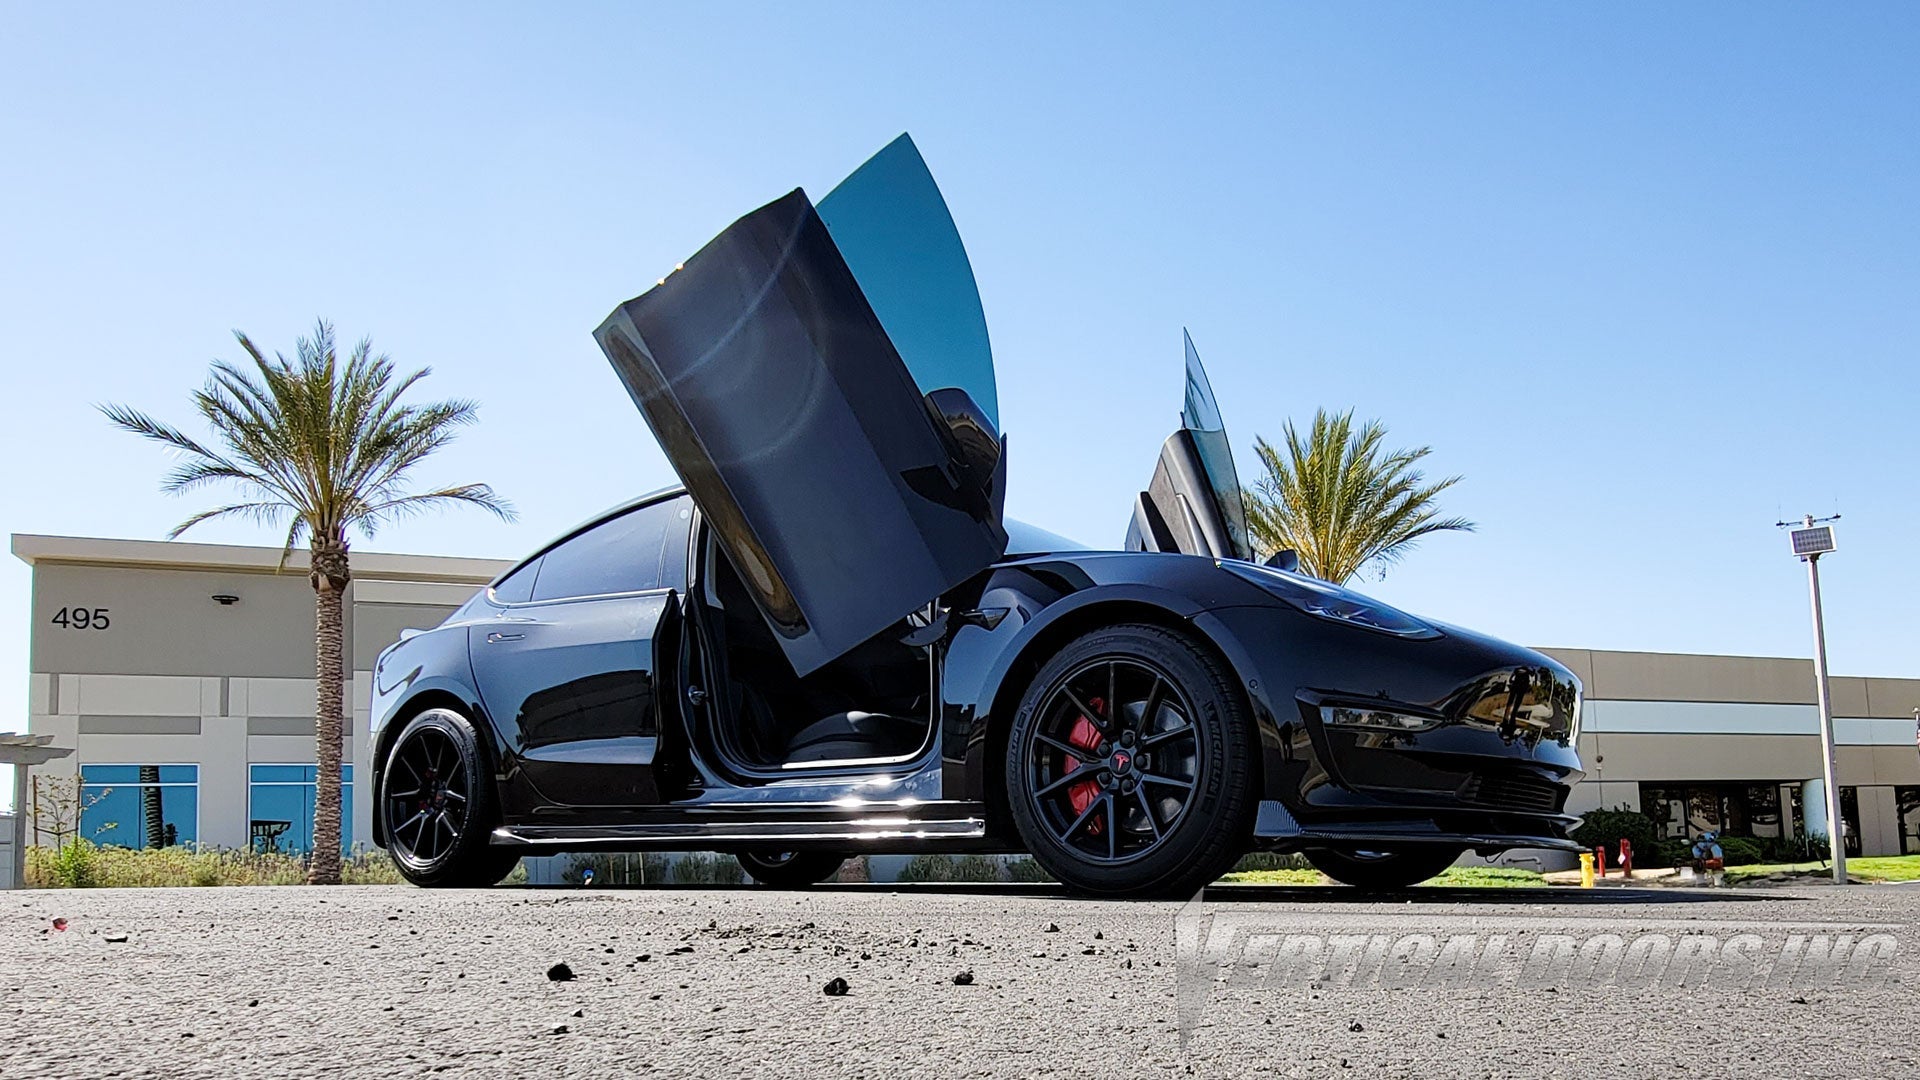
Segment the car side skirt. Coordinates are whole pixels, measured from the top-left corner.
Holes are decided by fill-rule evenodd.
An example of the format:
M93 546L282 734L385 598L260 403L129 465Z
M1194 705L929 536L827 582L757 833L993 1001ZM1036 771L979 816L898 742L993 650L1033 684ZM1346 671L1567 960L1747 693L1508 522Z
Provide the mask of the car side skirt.
M890 851L922 846L947 850L968 850L983 846L987 838L985 807L975 802L935 801L897 804L873 803L854 808L822 803L802 803L659 813L651 820L611 825L552 825L525 823L502 826L491 834L494 846L536 849L528 854L583 850L736 850L742 848L868 848Z

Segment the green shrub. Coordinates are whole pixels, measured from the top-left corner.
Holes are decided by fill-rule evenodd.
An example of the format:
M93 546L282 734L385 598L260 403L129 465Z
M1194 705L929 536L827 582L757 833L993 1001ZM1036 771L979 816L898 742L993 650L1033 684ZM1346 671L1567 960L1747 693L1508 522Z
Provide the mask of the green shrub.
M1617 864L1619 840L1626 839L1632 846L1635 867L1649 867L1659 864L1647 861L1647 857L1661 860L1659 831L1652 819L1646 815L1623 806L1610 810L1595 810L1585 814L1581 825L1570 836L1588 850L1602 846L1606 847L1609 868Z
M28 848L26 884L31 887L167 887L300 884L306 880L306 863L302 857L287 854L184 845L138 850L74 839L56 848ZM385 852L356 852L343 860L343 880L348 884L395 884L402 880Z
M1658 864L1647 864L1651 865L1682 867L1692 865L1692 841L1684 838L1672 838L1659 841L1658 853L1661 860Z
M1022 856L1006 861L1005 867L1008 879L1017 883L1040 883L1051 882L1055 880L1036 860L1029 856Z
M630 853L622 852L592 852L574 854L560 877L568 884L579 885L584 882L584 870L592 869L596 886L622 885L635 886L665 883L672 880L671 859L667 854L659 852ZM520 881L526 881L523 869Z
M1750 838L1731 836L1720 836L1719 842L1722 849L1724 866L1753 865L1764 861L1763 852L1759 843Z
M94 853L98 849L91 842L77 836L56 847L31 847L26 851L25 884L29 887L50 887L81 888L95 885Z
M1001 880L1000 865L994 858L981 855L952 856L933 854L922 854L911 859L901 871L897 880L901 882L996 882Z
M687 854L673 863L669 876L674 883L696 885L735 885L744 883L746 879L745 871L733 855L700 852Z
M1252 852L1243 856L1230 871L1236 873L1241 872L1279 870L1309 870L1313 868L1304 855L1298 853Z

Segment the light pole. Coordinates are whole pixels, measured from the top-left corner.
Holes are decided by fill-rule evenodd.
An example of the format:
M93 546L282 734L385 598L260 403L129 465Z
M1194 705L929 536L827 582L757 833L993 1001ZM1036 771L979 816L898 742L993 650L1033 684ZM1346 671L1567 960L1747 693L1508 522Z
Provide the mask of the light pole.
M1838 514L1819 520L1807 514L1797 528L1787 521L1776 524L1792 529L1789 534L1794 554L1807 564L1815 648L1814 658L1820 726L1824 797L1834 884L1846 884L1845 826L1836 774L1836 761L1818 565L1819 556L1835 551L1834 531L1829 523L1840 519Z

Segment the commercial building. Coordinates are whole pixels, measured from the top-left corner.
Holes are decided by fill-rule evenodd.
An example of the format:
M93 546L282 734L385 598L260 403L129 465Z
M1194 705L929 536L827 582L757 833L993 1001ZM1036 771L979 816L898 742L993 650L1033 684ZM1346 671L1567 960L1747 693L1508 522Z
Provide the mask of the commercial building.
M33 821L33 778L78 794L78 831L97 842L141 846L187 843L298 853L310 849L313 781L313 597L300 550L283 567L277 548L15 535L13 553L33 567L29 731L73 753L19 772L16 788L24 843L49 842L50 820ZM1579 750L1590 771L1568 807L1573 812L1623 805L1649 813L1674 837L1710 829L1746 835L1790 837L1805 825L1803 784L1820 775L1817 714L1810 660L1547 649L1580 676L1588 691ZM347 844L365 846L371 836L371 801L354 780L371 775L367 739L370 670L376 655L406 627L433 626L508 564L493 560L355 552L346 615L350 723L346 748ZM1920 853L1920 755L1914 743L1920 679L1833 678L1843 806L1852 850L1867 854Z
M1707 830L1757 837L1790 837L1808 824L1805 810L1813 813L1814 832L1823 832L1821 796L1805 794L1804 785L1821 774L1818 712L1812 660L1544 648L1581 678L1587 691L1579 747L1588 774L1570 799L1570 812L1625 806L1651 815L1669 837L1691 836ZM1916 709L1920 709L1920 679L1836 677L1830 679L1837 750L1837 776L1850 853L1872 855L1920 853L1920 750L1916 749Z
M72 755L16 774L16 795L27 843L49 842L51 830L76 824L90 840L136 847L180 843L304 852L311 846L314 745L314 597L300 550L283 566L278 548L16 535L12 551L32 566L29 733L49 735ZM491 560L354 553L345 616L350 716L343 758L346 843L366 846L371 835L371 803L352 781L371 774L367 739L370 670L376 655L406 627L435 625L507 564ZM79 822L54 822L44 808L79 783ZM34 819L35 777L40 779L41 820Z

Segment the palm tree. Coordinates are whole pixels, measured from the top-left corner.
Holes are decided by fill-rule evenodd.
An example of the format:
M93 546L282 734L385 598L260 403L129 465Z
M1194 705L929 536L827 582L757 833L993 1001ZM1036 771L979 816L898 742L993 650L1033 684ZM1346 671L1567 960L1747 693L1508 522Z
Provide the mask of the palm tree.
M1418 540L1437 531L1473 531L1474 523L1458 517L1441 517L1436 497L1462 479L1456 475L1430 484L1416 465L1431 452L1429 448L1385 450L1386 427L1372 420L1355 430L1351 410L1335 416L1319 409L1305 438L1288 422L1282 451L1257 438L1256 449L1265 473L1247 499L1252 539L1267 552L1290 549L1297 553L1301 571L1337 584L1343 584L1371 563L1382 567L1397 560Z
M313 845L308 880L316 884L338 884L341 872L340 782L343 718L343 594L351 579L348 536L352 530L369 537L385 522L447 504L470 503L511 521L513 509L484 483L409 492L410 471L476 419L477 404L463 400L401 405L401 399L430 369L399 377L387 355L372 355L370 339L362 339L342 365L336 355L333 327L321 320L311 338L298 338L293 360L278 354L270 362L243 332L235 335L253 368L216 360L207 383L191 400L215 438L207 444L129 407L108 404L100 410L114 425L170 447L182 460L163 480L162 489L172 495L227 482L241 490L241 500L195 513L167 534L170 540L203 522L231 516L275 526L290 518L281 566L303 536L310 542L310 584L316 592L316 778Z

